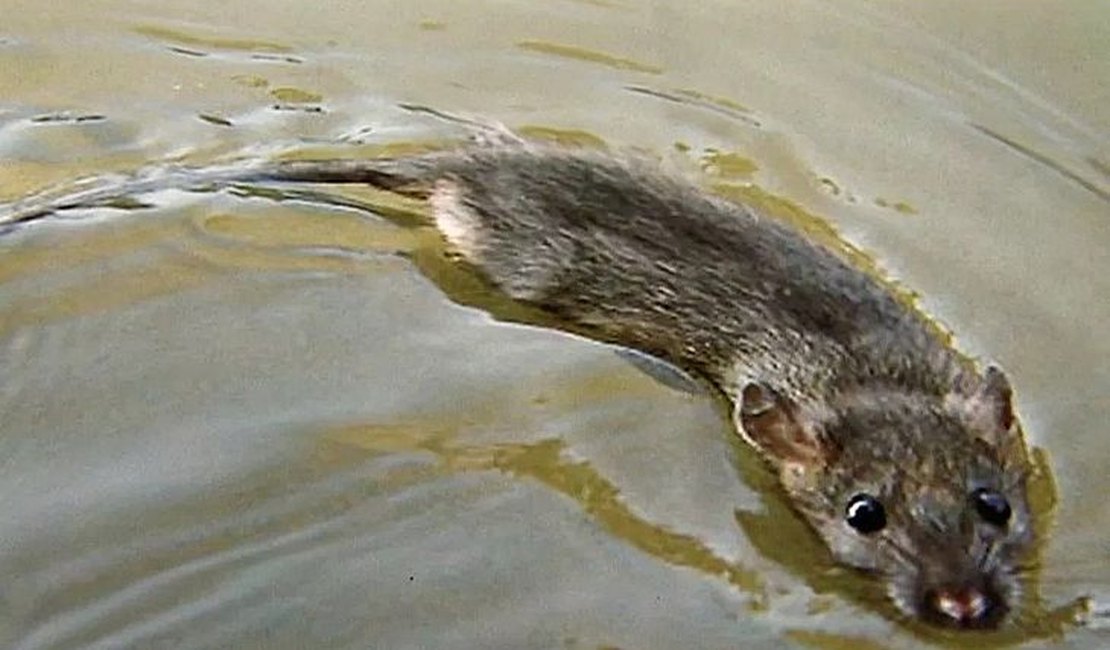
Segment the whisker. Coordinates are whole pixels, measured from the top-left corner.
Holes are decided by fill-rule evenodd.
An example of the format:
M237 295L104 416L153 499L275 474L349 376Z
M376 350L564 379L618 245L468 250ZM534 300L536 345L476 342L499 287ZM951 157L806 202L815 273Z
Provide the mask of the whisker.
M911 550L903 546L894 538L890 535L884 532L878 541L885 544L890 549L891 549L902 563L912 566L916 565L915 557Z

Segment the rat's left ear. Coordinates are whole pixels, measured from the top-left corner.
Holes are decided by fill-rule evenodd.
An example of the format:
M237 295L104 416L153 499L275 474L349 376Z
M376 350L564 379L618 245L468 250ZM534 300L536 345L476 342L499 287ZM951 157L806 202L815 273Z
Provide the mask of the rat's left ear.
M1013 392L1009 382L1002 370L995 366L989 366L981 379L972 376L962 378L957 389L962 395L960 409L974 430L988 442L995 446L999 446L1009 441L1014 428L1015 420L1012 401Z

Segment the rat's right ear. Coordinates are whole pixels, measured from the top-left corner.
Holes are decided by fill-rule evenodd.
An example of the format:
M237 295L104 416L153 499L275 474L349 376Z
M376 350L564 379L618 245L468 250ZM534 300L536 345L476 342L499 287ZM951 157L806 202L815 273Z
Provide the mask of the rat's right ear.
M1016 422L1013 404L1013 391L1007 378L1001 369L992 365L987 368L981 377L969 369L957 377L954 391L946 398L946 404L960 415L977 437L995 448L1007 453L1017 445L1023 444Z
M795 403L765 384L753 381L744 386L737 409L743 435L754 445L768 456L776 465L804 469L826 464L829 450L820 433L820 427L815 423L804 422Z

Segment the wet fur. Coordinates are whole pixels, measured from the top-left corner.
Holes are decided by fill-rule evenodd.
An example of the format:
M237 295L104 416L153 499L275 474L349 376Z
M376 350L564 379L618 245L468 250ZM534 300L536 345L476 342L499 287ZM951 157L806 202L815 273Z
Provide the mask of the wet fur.
M984 377L940 339L933 327L874 280L778 222L705 193L690 183L660 174L650 164L585 153L518 147L466 152L444 162L429 187L437 227L456 250L510 296L540 308L599 338L652 353L715 384L735 406L737 429L777 467L785 490L841 562L885 575L892 600L905 612L928 619L927 593L933 589L969 583L995 600L990 614L973 625L996 625L1020 592L1014 566L1032 537L1025 489L1027 458L1010 409L1010 388L995 368ZM861 490L881 495L892 523L875 536L862 536L844 524L844 503ZM1014 507L1013 524L1001 531L978 520L967 495L980 486L1002 491ZM762 386L761 404L746 404L748 386Z
M982 375L943 342L921 315L898 302L880 283L785 226L750 209L707 194L689 182L659 173L652 163L516 143L391 159L340 161L292 161L177 173L161 179L161 184L226 184L258 181L360 183L429 200L437 228L455 250L509 296L548 312L580 332L657 356L716 386L733 406L735 429L776 468L786 493L840 562L884 575L892 599L905 613L928 619L927 591L950 584L973 584L999 601L984 625L995 625L1020 592L1015 566L1030 543L1032 525L1024 486L1029 463L1013 416L1009 384L996 368ZM158 175L57 199L23 204L0 215L0 225L32 220L57 210L95 205L113 197L158 187ZM845 502L858 491L879 495L888 510L890 524L878 534L864 537L844 523ZM999 530L978 520L967 496L979 486L1001 491L1013 507L1012 525Z

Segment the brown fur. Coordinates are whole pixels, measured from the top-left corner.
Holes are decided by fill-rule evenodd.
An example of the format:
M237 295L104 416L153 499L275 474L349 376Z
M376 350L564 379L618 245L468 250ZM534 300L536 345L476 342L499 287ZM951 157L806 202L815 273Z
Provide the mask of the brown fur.
M1010 386L1001 371L991 368L983 375L943 343L922 316L897 301L884 286L791 229L744 206L726 202L642 162L532 146L521 143L381 160L287 162L193 172L193 184L263 181L360 182L431 201L436 225L455 250L510 296L547 312L578 331L662 358L716 386L733 405L735 428L775 466L787 495L841 563L882 574L893 601L906 613L947 625L977 627L997 624L1019 594L1016 563L1029 544L1032 530L1025 486L1028 460L1013 415ZM9 211L0 224L32 219L55 210L87 205L158 183L155 178ZM873 495L884 505L890 523L878 533L863 535L846 524L846 503L861 492ZM1002 528L981 520L970 495L982 487L1003 494L1014 514ZM969 593L988 606L967 616L959 615L959 597Z

